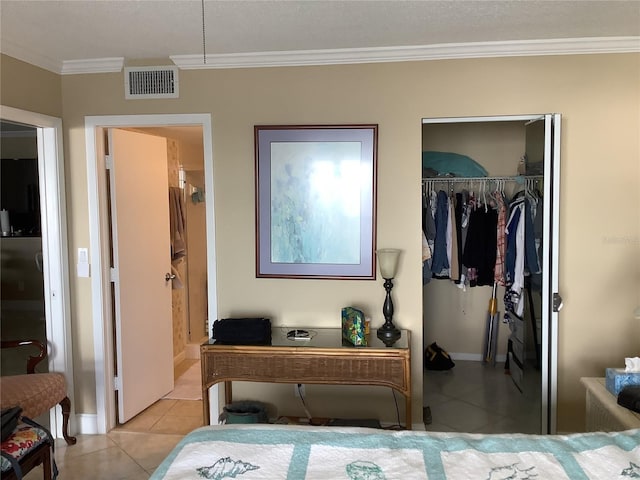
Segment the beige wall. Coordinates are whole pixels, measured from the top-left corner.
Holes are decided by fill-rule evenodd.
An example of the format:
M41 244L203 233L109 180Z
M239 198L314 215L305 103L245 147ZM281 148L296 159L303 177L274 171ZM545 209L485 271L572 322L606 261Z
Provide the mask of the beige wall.
M0 104L7 106L58 117L62 117L61 76L39 68L5 55L0 55Z
M124 101L122 74L79 75L62 77L70 249L88 245L87 177L83 125L85 115L211 112L213 124L219 316L264 314L283 325L338 326L340 307L357 303L372 312L374 325L381 323L382 282L255 279L254 265L253 125L258 124L304 124L379 123L378 166L378 246L402 248L405 252L394 289L397 325L412 330L414 405L414 423L421 421L422 385L422 295L420 249L420 185L421 117L521 114L555 112L563 114L561 202L560 289L565 300L559 327L559 429L565 431L583 429L584 393L578 381L581 376L602 376L606 366L621 366L624 357L640 351L640 327L631 314L640 301L640 206L640 54L618 54L459 60L339 66L180 71L181 99L157 101ZM72 279L73 335L76 372L76 412L94 413L96 409L89 279ZM387 394L380 393L378 415L387 420L394 419ZM21 69L3 58L3 104L6 77L18 82L20 72L10 76L4 68ZM308 391L313 415L324 415L322 403ZM22 108L27 101L17 96L10 105ZM341 410L333 401L325 410ZM366 400L367 393L353 392Z

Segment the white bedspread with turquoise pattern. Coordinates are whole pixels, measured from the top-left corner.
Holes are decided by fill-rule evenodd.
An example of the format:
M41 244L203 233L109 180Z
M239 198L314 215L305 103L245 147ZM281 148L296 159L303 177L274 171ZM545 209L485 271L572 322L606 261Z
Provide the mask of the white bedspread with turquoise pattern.
M582 479L599 480L627 480L640 478L640 429L614 433L594 433L548 436L513 434L475 434L392 431L351 427L306 427L275 425L225 425L200 428L187 435L174 449L151 476L151 480L226 479L251 480L303 480L415 480L419 479L438 480L544 480Z

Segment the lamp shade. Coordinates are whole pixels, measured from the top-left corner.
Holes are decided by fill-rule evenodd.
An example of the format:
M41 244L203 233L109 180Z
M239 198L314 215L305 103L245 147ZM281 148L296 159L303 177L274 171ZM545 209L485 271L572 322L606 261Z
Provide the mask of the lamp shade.
M376 251L380 272L384 279L391 279L395 277L397 269L399 256L401 251L398 249L392 249L389 248L385 249L380 249Z

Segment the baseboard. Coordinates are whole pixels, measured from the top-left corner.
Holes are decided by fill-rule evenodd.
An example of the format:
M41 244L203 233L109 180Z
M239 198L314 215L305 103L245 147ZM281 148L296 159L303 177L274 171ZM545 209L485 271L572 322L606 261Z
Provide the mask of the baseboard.
M463 353L454 353L450 352L449 355L453 360L470 361L475 361L480 362L484 360L481 354ZM506 361L506 355L500 354L496 356L496 362L498 363Z
M174 356L173 362L174 366L174 368L178 365L186 358L184 349L183 351L178 354L179 355Z
M77 434L88 434L93 435L98 433L97 414L75 414L75 425L77 428Z

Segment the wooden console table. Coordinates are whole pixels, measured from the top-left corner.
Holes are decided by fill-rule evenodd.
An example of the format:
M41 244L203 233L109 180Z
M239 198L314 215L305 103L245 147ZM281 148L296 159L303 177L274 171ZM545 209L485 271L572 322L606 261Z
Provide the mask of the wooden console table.
M218 344L212 339L200 346L203 395L203 408L205 425L210 423L209 408L209 387L221 382L225 382L225 403L232 403L231 381L245 381L275 383L289 383L387 386L397 391L405 397L406 428L411 430L411 384L410 361L410 332L403 329L401 337L392 347L387 347L376 337L376 330L372 329L367 347L344 346L342 342L341 328L327 328L307 329L312 335L311 340L297 340L287 339L286 334L291 328L273 327L272 332L272 344L267 346L247 346Z

